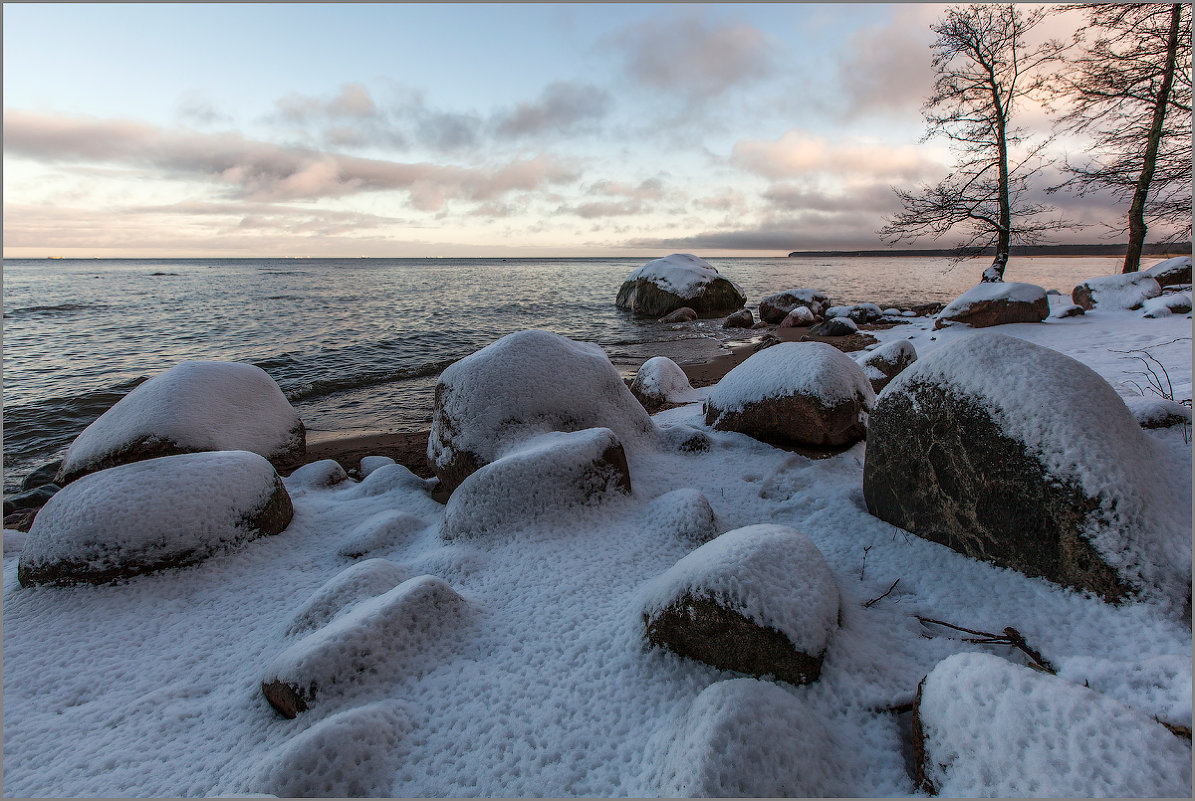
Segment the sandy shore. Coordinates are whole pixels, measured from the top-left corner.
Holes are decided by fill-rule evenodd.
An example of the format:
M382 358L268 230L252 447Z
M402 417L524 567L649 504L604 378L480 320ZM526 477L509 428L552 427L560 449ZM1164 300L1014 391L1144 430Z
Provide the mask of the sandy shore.
M415 432L350 434L342 437L334 436L308 445L306 456L301 463L286 466L280 473L287 476L301 465L329 458L337 461L346 471L358 468L361 458L372 455L386 456L405 466L420 477L428 478L433 476L426 455L429 430ZM807 327L787 328L771 327L754 332L756 336L740 344L730 346L731 352L700 363L681 366L693 387L705 387L715 384L732 369L752 355L756 342L765 335L771 334L786 342L803 341L819 341L828 343L846 352L861 350L875 341L866 331L891 328L894 324L863 325L860 333L845 337L822 337L809 335Z

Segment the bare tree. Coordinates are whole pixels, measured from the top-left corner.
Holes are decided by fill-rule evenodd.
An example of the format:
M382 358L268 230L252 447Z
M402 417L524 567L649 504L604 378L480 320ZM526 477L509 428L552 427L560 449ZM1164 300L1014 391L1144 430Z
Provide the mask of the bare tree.
M1040 90L1044 82L1042 67L1058 58L1065 46L1052 40L1032 47L1025 37L1045 16L1039 9L1023 13L1011 4L977 4L950 8L931 29L937 36L932 63L937 76L933 92L921 109L928 126L922 142L939 135L948 139L958 160L953 173L935 185L922 184L915 192L894 188L904 209L890 218L878 234L888 242L911 240L927 235L937 238L957 228L969 235L958 251L995 246L995 260L982 276L984 281L1002 281L1012 241L1034 244L1047 232L1070 226L1060 220L1043 218L1054 209L1028 199L1029 180L1041 167L1044 142L1029 146L1023 131L1011 124L1015 109L1027 96Z
M1059 76L1052 91L1073 105L1057 122L1060 131L1090 134L1094 146L1092 156L1078 164L1067 162L1070 179L1051 192L1068 185L1081 195L1108 188L1117 200L1130 200L1126 226L1115 229L1130 234L1123 269L1125 273L1138 271L1148 225L1158 223L1172 227L1172 241L1190 238L1192 206L1191 79L1191 7L1186 4L1140 4L1085 4L1063 8L1084 10L1095 37ZM1085 37L1082 32L1075 38L1082 43Z

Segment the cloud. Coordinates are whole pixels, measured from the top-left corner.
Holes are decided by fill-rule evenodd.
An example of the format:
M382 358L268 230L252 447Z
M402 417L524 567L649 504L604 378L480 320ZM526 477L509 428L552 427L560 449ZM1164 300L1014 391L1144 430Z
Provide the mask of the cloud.
M232 122L232 117L219 111L209 100L199 93L192 91L184 94L180 100L176 112L179 119L187 123L203 126Z
M899 205L899 199L887 184L873 184L849 188L845 191L832 194L798 184L781 183L771 185L762 193L762 197L772 209L783 211L818 211L822 212L889 213L895 211Z
M611 97L608 91L590 84L556 82L547 86L536 100L519 104L513 109L496 113L491 121L494 131L499 138L512 139L546 133L567 133L592 123L605 116L611 106Z
M234 133L208 134L163 129L126 120L100 120L16 111L5 112L5 153L45 162L112 163L155 168L174 178L208 181L222 186L234 197L257 201L310 200L384 191L407 191L416 209L437 210L450 200L487 201L512 191L532 191L549 185L573 182L580 176L572 167L544 154L493 166L473 167L367 159L246 139Z
M911 145L893 146L855 141L835 142L797 130L790 130L775 140L741 140L734 145L731 162L740 168L772 180L780 180L819 175L850 179L864 179L871 182L889 180L904 182L922 180L943 175L945 171L943 166L925 157L923 148Z
M669 94L680 94L692 103L721 96L736 85L771 74L775 63L775 43L761 31L745 22L721 23L712 22L702 10L685 9L681 12L650 20L626 28L609 38L607 43L618 49L625 70L632 79L643 86Z
M941 16L941 6L910 4L895 6L890 20L883 24L861 28L853 33L842 50L837 65L837 83L841 88L841 105L836 109L841 116L848 118L874 113L917 115L922 104L929 95L934 80L930 44L936 39L929 26Z
M636 185L602 179L588 187L585 194L592 197L598 197L602 199L571 205L562 205L556 211L560 214L569 214L588 219L592 219L642 214L650 211L654 202L666 199L664 183L659 178L649 178Z
M305 123L315 120L332 119L365 120L378 117L379 110L368 90L364 85L357 83L349 83L341 86L337 94L325 100L306 95L296 94L287 95L276 102L278 113L282 118L298 123Z

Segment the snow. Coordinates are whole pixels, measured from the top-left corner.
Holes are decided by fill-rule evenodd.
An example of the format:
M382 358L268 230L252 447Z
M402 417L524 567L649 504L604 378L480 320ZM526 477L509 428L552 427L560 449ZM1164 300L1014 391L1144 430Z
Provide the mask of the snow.
M768 398L778 398L801 394L814 397L828 407L858 397L865 409L870 409L875 396L870 384L857 363L833 346L818 342L780 343L756 353L727 373L709 393L709 404L723 413L740 411L747 406Z
M683 299L695 298L713 280L722 277L714 267L704 260L691 254L672 254L666 257L653 260L631 272L626 279L630 283L642 278L652 282L660 289L671 293Z
M247 518L262 511L280 483L274 468L262 456L244 451L222 451L170 456L119 466L88 475L63 488L44 506L35 519L20 558L24 570L39 572L57 565L74 565L71 575L81 578L115 573L123 575L134 565L152 566L175 560L188 564L238 546L261 533L248 527Z
M1098 277L1086 280L1078 286L1084 287L1090 292L1091 300L1095 307L1103 310L1120 309L1130 310L1139 308L1143 302L1161 294L1161 288L1157 281L1145 272L1132 273Z
M286 481L289 491L296 492L333 486L347 479L348 475L339 463L331 459L325 459L306 464L293 471Z
M708 598L762 626L777 629L802 653L815 656L823 653L837 625L839 605L839 593L834 578L813 541L793 528L779 525L759 524L729 531L693 551L664 573L644 586L639 604L644 615L652 616L672 606L685 597Z
M150 437L169 441L187 450L248 450L270 459L283 454L302 441L299 418L269 374L254 365L228 362L190 361L181 363L139 385L80 433L65 454L62 470L65 474L92 464L128 445Z
M358 601L377 596L392 589L411 577L410 572L394 562L379 557L356 563L343 570L318 589L296 613L288 629L288 634L304 634L323 626Z
M395 460L389 457L381 456L367 456L361 459L359 467L359 471L362 477L365 477L377 469L389 465L395 464Z
M663 533L698 544L710 541L718 534L717 517L708 499L698 490L691 488L682 488L664 494L655 499L645 508L643 527L655 533Z
M987 654L955 654L939 663L925 680L919 710L926 741L927 776L942 796L1052 797L1189 797L1191 792L1191 748L1145 714L1097 692Z
M17 550L4 558L4 787L10 796L219 796L256 792L409 797L544 796L657 796L666 772L678 777L690 745L715 744L742 761L726 767L728 780L746 776L749 759L760 778L799 773L795 793L907 798L919 794L905 766L907 719L881 710L912 701L918 681L951 654L984 651L1016 661L1018 651L964 642L964 635L920 625L917 614L991 632L1013 625L1070 680L1145 715L1190 725L1191 624L1150 603L1108 605L1092 597L978 561L901 531L865 513L861 489L862 442L830 458L812 459L704 426L700 405L687 405L654 416L662 437L645 439L630 461L634 493L590 510L523 521L512 509L510 535L446 542L439 537L445 509L427 495L431 485L397 464L376 469L364 479L294 492L295 518L284 532L191 568L111 586L21 588L16 579ZM740 677L644 643L637 593L693 550L697 542L679 535L694 492L704 496L717 518L717 532L768 522L804 531L822 553L839 590L841 623L828 646L819 680L802 688L768 684L797 704L751 692L706 691ZM413 515L426 523L371 552L417 575L437 575L468 600L474 623L422 644L397 666L341 699L330 695L292 721L278 716L261 695L262 671L297 639L285 631L314 593L350 565L339 551L357 528L387 510ZM1053 348L1094 368L1126 400L1141 396L1140 362L1116 350L1146 348L1166 366L1178 401L1191 397L1191 322L1183 315L1150 321L1137 312L1095 310L1082 317L1000 326L1000 333ZM1145 474L1180 491L1159 501L1168 514L1190 514L1191 448L1177 427L1144 433L1174 460ZM910 341L921 359L975 332L962 326L932 331L932 319L909 317L910 324L871 333L883 342ZM306 754L287 761L284 749L342 714L352 724L320 734ZM1081 741L1064 763L1091 774L1105 770ZM774 760L768 747L821 729L827 735ZM973 791L996 795L995 784L1033 776L1012 768ZM347 602L329 626L340 624L372 600ZM706 450L682 450L679 444L698 433L710 444ZM1128 713L1119 708L1102 722L1101 739ZM399 703L392 716L362 710L358 725L351 712ZM685 775L710 776L717 755ZM754 710L739 726L731 721L735 705ZM779 722L800 706L802 725ZM323 783L339 771L348 785Z
M338 553L344 558L358 558L367 554L384 551L396 547L427 525L423 519L409 512L395 509L387 509L369 517L354 527L345 535Z
M1171 314L1185 314L1191 311L1192 306L1190 292L1174 292L1145 300L1142 306L1144 317L1156 317L1167 316Z
M1191 408L1178 402L1154 395L1137 398L1126 399L1126 404L1132 414L1142 427L1150 428L1168 424L1174 424L1183 419L1190 424L1192 413Z
M647 360L639 367L630 390L637 396L645 396L667 402L692 402L700 400L703 396L692 388L684 371L673 361L667 357L657 356Z

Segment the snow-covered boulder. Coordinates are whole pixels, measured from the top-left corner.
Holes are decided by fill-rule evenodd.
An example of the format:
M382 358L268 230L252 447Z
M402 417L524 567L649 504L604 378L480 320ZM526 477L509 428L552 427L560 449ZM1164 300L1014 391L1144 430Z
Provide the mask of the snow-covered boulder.
M705 422L718 430L735 431L768 442L836 447L859 439L865 434L865 412L870 409L875 396L869 381L857 363L837 349L823 342L779 343L753 355L730 371L712 388L705 406Z
M1191 797L1191 748L1151 717L1086 687L1015 664L990 654L967 653L952 655L935 666L919 687L914 716L914 746L917 780L924 790L950 797Z
M821 553L807 536L785 525L760 524L732 530L699 547L642 588L640 601L647 639L652 644L723 669L739 671L757 676L772 675L791 684L811 683L819 677L824 653L838 624L840 598L837 585Z
M1172 292L1148 299L1142 304L1143 316L1149 318L1157 318L1169 316L1173 314L1188 314L1192 308L1191 295L1186 292Z
M1157 281L1161 287L1183 284L1190 284L1192 280L1192 256L1182 256L1165 260L1157 263L1141 273Z
M632 393L649 412L657 411L667 404L699 400L682 368L670 359L662 355L646 360L639 368L630 388Z
M941 310L935 318L935 329L939 329L950 323L964 323L976 328L1012 323L1039 322L1047 318L1050 313L1048 297L1044 288L1032 284L1002 281L981 283L961 295Z
M673 254L664 258L653 260L631 272L618 291L616 305L644 315L659 316L682 307L689 307L699 314L715 313L737 309L745 303L745 295L737 285L724 277L709 263L691 254Z
M799 306L807 307L815 316L820 317L831 304L827 295L823 291L807 288L798 288L770 295L762 299L759 305L759 317L761 321L773 324L779 324L795 308Z
M339 798L390 797L401 738L412 729L408 710L398 701L384 700L340 712L318 722L286 743L266 758L255 782L256 788L281 798Z
M406 541L426 525L424 520L409 512L396 509L386 509L367 518L358 524L345 536L337 553L346 558L355 559L370 553L393 548Z
M325 625L345 609L366 598L375 597L394 588L411 577L410 571L387 559L375 558L356 563L335 575L311 595L294 614L287 633L291 635L307 633Z
M829 337L848 336L858 333L858 326L853 319L846 317L834 317L826 319L822 322L810 328L809 334L814 336Z
M1065 303L1052 307L1050 316L1057 319L1063 319L1078 316L1085 314L1085 309L1077 304L1069 303Z
M281 533L293 516L292 503L281 481L271 464L259 455L243 451L224 451L163 457L104 470L75 481L56 494L36 516L19 563L18 580L24 587L39 584L109 583L165 569L193 565L219 553L228 552L257 537Z
M659 784L660 797L719 798L814 798L851 796L843 765L845 756L822 716L778 685L752 678L742 678L716 682L701 692L680 719L677 732L664 757Z
M861 366L873 389L877 394L897 375L918 359L913 344L907 340L896 340L871 350L858 352L856 360Z
M1175 425L1190 424L1192 420L1192 408L1179 402L1156 396L1147 396L1138 398L1131 398L1126 400L1126 405L1141 427L1149 429L1170 427Z
M826 309L824 314L825 318L845 317L849 318L859 325L875 322L883 319L885 314L876 303L861 303L847 306L833 306Z
M1188 597L1190 582L1190 490L1187 468L1141 428L1113 388L1087 366L1056 351L1009 336L985 333L962 338L915 362L888 385L877 400L869 421L862 488L868 511L890 523L971 556L1094 593L1112 602L1138 593L1178 604Z
M258 367L240 362L183 362L137 386L78 435L67 452L54 482L62 485L94 471L142 460L183 453L228 450L242 450L257 453L279 466L299 459L306 453L305 427L273 379Z
M597 344L577 342L547 331L527 330L510 334L446 368L435 387L433 419L428 444L428 456L444 490L453 491L467 476L533 436L552 431L569 432L598 427L611 429L625 447L631 448L654 437L654 425L601 348Z
M664 494L651 501L644 510L643 529L653 534L661 534L697 544L705 543L717 537L717 518L708 500L700 491L690 488L682 488Z
M734 312L725 318L722 325L723 329L740 328L750 329L755 323L754 317L749 309L744 308Z
M293 471L286 479L286 484L291 491L307 491L327 489L340 484L348 479L348 474L338 462L332 459L324 459L304 465Z
M359 465L359 474L363 479L379 468L397 463L393 458L385 456L374 455L372 456L366 456L361 459Z
M692 308L686 306L675 310L659 318L657 322L664 323L680 323L691 322L698 319L698 313Z
M533 438L468 476L451 496L446 505L441 529L443 538L449 540L486 535L517 525L555 515L574 515L579 508L596 506L608 500L631 492L630 477L624 450L612 431L603 427L574 432L552 432Z
M1144 272L1105 276L1089 279L1075 286L1071 293L1072 301L1086 310L1090 310L1098 306L1101 310L1132 310L1140 308L1145 301L1161 294L1161 288L1157 280Z
M468 611L468 604L445 581L430 575L423 575L408 580L381 595L355 605L353 609L295 643L276 657L266 670L261 690L269 702L283 717L293 718L329 693L384 680L395 671L412 668L410 662L427 653L446 633L461 626Z
M803 306L796 306L784 317L778 325L783 328L802 327L808 327L816 324L817 319L809 307Z

